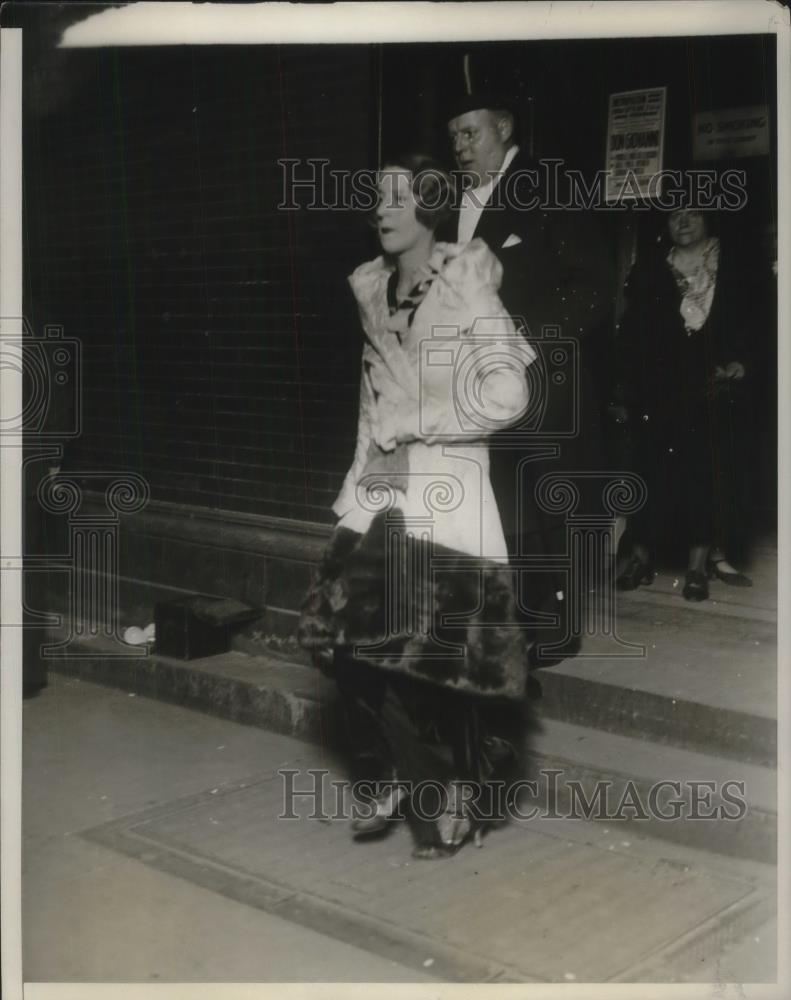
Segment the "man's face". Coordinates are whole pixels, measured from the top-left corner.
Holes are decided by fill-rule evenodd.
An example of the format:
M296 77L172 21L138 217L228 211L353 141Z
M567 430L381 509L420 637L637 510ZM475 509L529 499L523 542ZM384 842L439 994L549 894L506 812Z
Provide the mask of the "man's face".
M471 176L475 187L487 182L491 173L496 173L501 169L509 144L513 129L512 123L508 116L498 115L486 109L467 112L451 120L448 125L449 136L458 168Z

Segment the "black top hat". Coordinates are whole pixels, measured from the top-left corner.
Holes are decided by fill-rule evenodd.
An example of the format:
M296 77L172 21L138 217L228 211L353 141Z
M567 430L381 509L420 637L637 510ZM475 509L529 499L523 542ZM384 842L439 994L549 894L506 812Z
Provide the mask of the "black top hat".
M480 90L472 94L463 95L452 100L447 106L444 120L449 121L466 113L477 110L508 111L511 115L516 116L515 102L504 94L489 90Z

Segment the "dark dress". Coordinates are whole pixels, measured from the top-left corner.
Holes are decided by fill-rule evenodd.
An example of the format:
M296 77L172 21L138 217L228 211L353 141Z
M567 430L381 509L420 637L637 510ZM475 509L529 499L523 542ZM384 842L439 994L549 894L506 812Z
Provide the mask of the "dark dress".
M645 479L648 491L646 504L630 521L631 541L647 545L652 551L694 546L721 546L730 554L744 550L750 474L748 451L751 429L750 386L755 376L749 357L749 336L755 335L762 297L749 268L728 245L720 246L714 297L706 320L699 330L688 331L680 311L683 291L663 251L635 265L627 286L627 303L616 346L616 401L628 407L632 468ZM745 366L745 378L715 382L714 369L736 361Z

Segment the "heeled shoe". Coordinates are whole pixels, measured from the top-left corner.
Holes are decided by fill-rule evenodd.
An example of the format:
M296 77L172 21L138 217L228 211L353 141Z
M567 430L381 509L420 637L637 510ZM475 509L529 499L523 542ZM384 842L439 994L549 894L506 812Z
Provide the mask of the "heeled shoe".
M421 860L433 860L451 857L459 849L454 847L450 848L444 845L426 844L417 844L412 851L412 857Z
M686 572L685 581L685 585L682 592L684 599L692 601L703 601L709 598L708 581L706 576L703 572L691 570Z
M371 815L355 816L351 822L351 828L355 839L380 834L386 830L395 816L399 805L406 792L402 787L395 786L373 799L374 810Z
M652 585L655 574L652 564L642 561L633 555L616 579L616 589L622 591L636 590L641 584Z
M727 585L742 588L748 588L753 586L753 581L743 573L737 571L731 572L724 571L719 568L719 564L727 561L723 559L713 561L709 560L707 564L707 572L709 579L717 579L723 582Z
M472 820L468 804L465 800L456 782L451 782L447 789L445 810L437 817L436 828L443 847L453 849L459 849L472 832Z

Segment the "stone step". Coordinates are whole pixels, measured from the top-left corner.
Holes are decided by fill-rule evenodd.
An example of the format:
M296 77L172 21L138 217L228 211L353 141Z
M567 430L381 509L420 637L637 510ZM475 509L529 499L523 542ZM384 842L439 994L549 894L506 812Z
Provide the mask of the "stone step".
M535 788L521 802L524 808L555 809L562 814L579 814L587 808L580 795L593 804L592 816L620 831L635 826L652 836L764 862L776 860L776 773L769 768L738 761L554 719L544 714L541 731L534 739L531 763ZM130 660L109 638L96 636L71 649L69 658L52 659L53 669L72 676L190 707L241 723L250 724L327 746L339 743L341 728L334 685L309 665L272 656L252 656L242 651L186 662L151 654ZM694 782L712 783L716 793L708 799L703 785L702 814L723 806L722 794L724 782L744 783L731 787L733 798L746 800L748 808L739 819L689 819ZM657 813L672 814L672 804L660 799L659 809L651 810L651 790L659 781L680 782L680 819L664 819ZM726 812L736 813L739 807L725 802ZM641 805L647 817L637 816Z
M723 757L737 762L772 768L777 764L777 722L771 718L710 704L681 696L676 697L625 684L609 683L584 674L583 662L574 662L536 672L542 688L541 710L544 716L638 739L645 739L666 749L681 748Z
M581 654L537 672L543 688L543 712L569 722L764 766L777 766L777 627L770 586L764 586L764 606L752 590L739 591L716 581L711 584L711 600L697 604L682 600L677 584L668 574L658 574L653 586L617 596L617 635L584 637Z
M585 636L581 655L537 672L543 689L542 712L548 717L609 732L767 767L777 766L777 672L775 562L767 558L751 570L757 586L743 591L713 580L710 600L698 605L681 599L678 578L660 571L651 587L617 595L617 637ZM282 645L267 644L267 638L280 643L295 630L296 611L269 606L262 617L234 635L234 647L255 656L282 658ZM145 625L152 621L154 603L190 595L188 590L120 577L121 625ZM293 598L304 582L299 578L288 593ZM296 648L293 657L299 665L308 661Z

